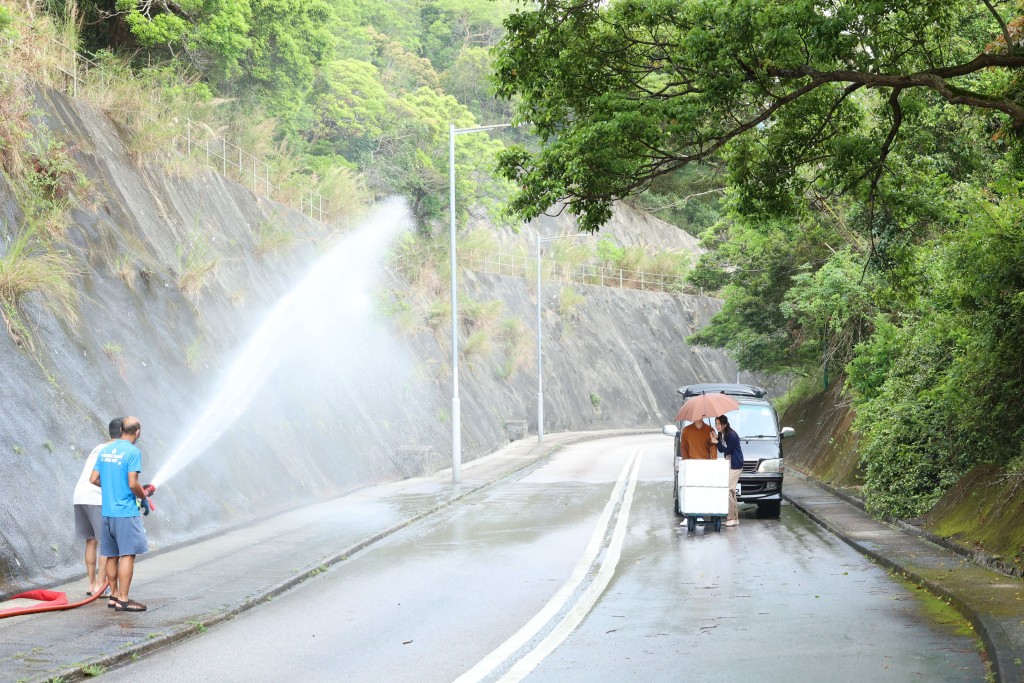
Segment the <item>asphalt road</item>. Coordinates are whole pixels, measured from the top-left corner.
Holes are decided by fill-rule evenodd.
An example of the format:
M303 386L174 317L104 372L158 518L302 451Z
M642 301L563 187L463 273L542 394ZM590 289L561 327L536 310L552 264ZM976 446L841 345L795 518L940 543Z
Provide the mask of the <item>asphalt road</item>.
M736 680L839 681L979 681L986 675L974 638L934 612L923 597L784 504L781 520L756 519L754 507L743 511L739 528L689 534L672 512L670 441L657 435L591 441L567 447L534 469L489 488L390 537L242 616L102 676L103 681L170 680L209 681L374 681L402 682L551 681L732 681Z

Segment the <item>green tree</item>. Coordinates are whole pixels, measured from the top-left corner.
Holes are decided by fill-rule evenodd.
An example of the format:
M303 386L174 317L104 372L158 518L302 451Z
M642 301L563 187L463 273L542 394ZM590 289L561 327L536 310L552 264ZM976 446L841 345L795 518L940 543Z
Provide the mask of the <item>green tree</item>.
M1014 15L1004 15L1008 3L968 0L892 4L869 0L824 5L807 0L619 0L614 2L549 0L534 10L516 13L505 21L508 33L498 49L497 70L501 95L520 98L519 114L532 123L544 144L538 153L515 147L503 155L501 171L521 187L511 206L528 219L563 201L586 229L596 229L609 218L611 201L646 190L654 179L691 163L728 155L740 210L776 214L796 210L796 201L809 187L859 196L866 204L861 218L868 231L874 231L878 205L889 199L887 162L898 138L919 113L943 101L957 106L962 114L982 117L1010 133L1024 124L1024 101L1016 77L1024 62Z
M921 245L915 252L915 268L921 273L912 307L889 315L878 333L858 347L847 382L856 396L857 428L863 433L862 454L866 470L868 503L873 509L891 514L912 515L923 513L960 474L979 462L1008 464L1021 460L1024 431L1024 407L1019 399L1024 375L1024 358L1019 351L1024 328L1024 207L1020 194L1021 181L1003 169L1002 181L982 190L967 184L952 186L947 218L950 228L942 235Z
M514 112L512 104L497 97L493 77L493 58L489 49L481 47L467 47L462 49L447 71L441 77L441 83L447 93L451 94L473 112L479 121L486 123L507 122L513 120Z
M367 162L365 167L370 187L379 194L396 193L407 197L421 230L429 232L431 223L437 221L448 207L448 154L449 124L453 123L460 128L476 126L471 112L452 97L423 86L415 91L404 93L390 100L388 118L382 122L383 131L372 154L372 163ZM458 212L463 214L471 204L480 204L495 211L496 198L507 196L508 187L492 175L496 156L504 144L499 140L482 133L459 136L456 143Z
M439 71L447 70L465 49L477 47L489 48L494 46L505 33L501 22L514 9L514 3L507 0L480 1L476 0L427 0L421 7L421 19L425 35L423 47L425 54Z
M224 94L256 100L276 116L295 117L311 88L317 70L331 55L335 42L330 30L333 19L331 7L322 0L185 0L173 3L154 3L131 0L87 0L81 4L85 44L92 50L111 48L121 51L145 48L148 58L164 56L185 61L217 85Z
M833 223L812 212L797 218L777 218L759 219L734 213L705 234L703 242L711 250L700 260L690 282L712 290L724 285L725 304L709 325L688 339L690 343L726 348L744 369L772 372L802 372L817 366L822 353L816 325L807 326L807 318L798 315L794 305L784 306L795 283L821 267L831 253L828 244L840 242Z
M389 116L390 96L379 80L378 70L370 62L351 59L334 60L324 69L311 97L314 120L309 132L314 151L319 154L334 153L354 161L366 160L376 147L378 139L383 135L385 123Z

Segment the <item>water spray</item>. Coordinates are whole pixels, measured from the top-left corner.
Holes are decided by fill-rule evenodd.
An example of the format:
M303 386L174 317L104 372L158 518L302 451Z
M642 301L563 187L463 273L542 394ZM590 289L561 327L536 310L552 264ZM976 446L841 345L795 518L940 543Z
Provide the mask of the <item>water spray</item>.
M298 352L293 340L321 338L340 322L351 326L373 318L373 303L368 290L381 271L381 255L398 235L411 227L410 215L403 200L396 199L382 202L357 230L347 234L307 272L294 288L281 298L234 358L212 394L199 411L200 416L155 474L152 486L160 487L216 442L247 409L254 398L289 354Z

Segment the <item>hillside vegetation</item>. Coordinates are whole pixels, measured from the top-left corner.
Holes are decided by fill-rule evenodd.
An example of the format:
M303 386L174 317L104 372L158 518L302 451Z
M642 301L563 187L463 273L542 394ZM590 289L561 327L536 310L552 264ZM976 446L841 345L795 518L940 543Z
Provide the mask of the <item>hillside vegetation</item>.
M337 223L367 198L397 193L410 199L420 235L403 243L398 259L404 275L430 300L446 277L445 225L448 126L528 122L528 126L459 137L456 174L459 224L475 216L512 226L559 206L591 231L608 221L614 201L634 201L702 237L707 251L690 273L691 284L726 297L722 313L689 342L728 349L745 370L802 375L808 386L842 381L852 402L866 501L874 512L905 516L922 515L964 474L980 463L1024 471L1024 353L1024 208L1020 132L1024 124L1024 19L1019 4L969 0L896 6L867 2L833 4L726 0L622 0L582 3L561 0L521 6L502 0L316 0L155 3L103 0L4 6L2 49L17 56L18 73L38 75L37 64L58 59L47 41L55 37L94 59L80 92L125 126L138 158L157 159L197 121L274 163L278 196L320 191ZM7 74L0 154L32 216L11 253L31 256L0 270L5 323L12 338L28 336L16 312L25 288L48 291L47 300L66 316L75 315L61 276L74 270L59 248L67 205L89 201L89 181L76 172L71 149L32 130L24 86ZM609 243L579 258L622 265L638 260L676 275L691 269L677 254L663 260ZM444 326L442 311L417 310L408 325ZM169 155L162 163L185 174L189 167ZM267 230L267 249L288 238ZM463 241L489 242L464 232Z
M141 155L159 149L161 143L184 131L186 117L196 120L273 165L308 178L338 212L359 195L399 194L409 199L422 230L437 222L447 205L448 127L511 121L511 109L493 98L486 74L490 68L489 50L502 34L501 22L512 4L487 0L443 0L392 2L299 0L295 2L159 3L87 1L80 3L43 2L37 5L6 5L7 37L22 66L45 59L69 60L48 39L56 39L94 61L80 95L92 100L134 131L133 145ZM491 206L507 192L489 171L502 144L498 138L482 135L459 138L459 209L472 205Z
M119 125L133 164L155 164L176 177L194 177L210 167L260 193L340 228L348 227L370 199L391 193L407 198L419 230L402 238L392 261L409 287L382 294L382 308L408 334L428 327L439 335L449 323L445 292L448 285L448 126L512 120L511 106L496 99L489 84L490 50L503 33L501 22L511 4L443 1L399 5L298 3L280 7L227 7L111 7L100 4L0 5L0 54L11 67L0 79L4 111L2 156L22 217L3 226L2 232L13 244L0 261L0 298L8 335L32 351L31 325L21 306L25 296L35 291L69 322L75 319L80 296L73 283L82 266L66 253L66 232L73 207L94 208L91 183L74 158L81 140L41 124L32 93L37 84L51 85L96 106ZM533 236L515 237L518 230L501 211L510 187L492 173L497 154L504 146L499 132L457 137L456 171L460 252L475 267L488 258L515 264L514 274L532 279ZM550 267L568 271L586 265L630 286L669 280L677 292L693 263L692 249L664 248L603 237L588 242L554 242L544 252ZM217 237L198 224L178 246L182 291L195 301L218 263L210 245ZM281 221L263 221L256 229L256 254L263 257L306 238ZM509 346L509 358L521 357L524 344L504 320L502 329L476 329L475 345ZM685 188L714 185L714 178L700 172L680 181ZM702 214L686 214L685 206L670 209L697 225ZM116 264L127 280L133 277L130 262ZM511 374L521 360L509 360L504 374ZM468 306L460 318L477 314ZM506 239L499 239L504 219Z
M516 146L501 154L500 172L518 185L511 206L528 218L560 198L587 228L601 225L619 198L643 194L697 165L718 169L727 185L720 217L703 235L707 251L690 279L708 290L723 289L727 301L718 317L689 341L728 348L744 369L796 373L819 386L827 379L844 381L854 404L867 505L875 512L914 517L929 509L956 480L980 462L1024 470L1024 352L1024 211L1021 131L1024 126L1024 19L1020 3L959 0L937 3L817 2L718 0L618 0L608 3L552 0L510 18L495 61L501 95L518 99L519 116L531 121L544 144L537 150Z

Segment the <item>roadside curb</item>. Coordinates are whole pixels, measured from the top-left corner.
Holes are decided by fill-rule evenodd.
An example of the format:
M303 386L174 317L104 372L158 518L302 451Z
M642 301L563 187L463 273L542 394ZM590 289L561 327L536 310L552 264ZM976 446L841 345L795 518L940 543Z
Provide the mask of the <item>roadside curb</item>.
M325 557L320 563L306 568L287 579L258 592L236 605L200 618L170 627L168 631L157 636L121 649L116 653L102 655L41 677L26 679L27 683L47 683L56 679L69 683L93 678L85 670L96 666L107 670L205 631L211 627L231 619L290 590L334 565L396 533L468 497L537 466L553 453L566 445L619 436L655 433L651 428L595 432L574 432L563 437L549 434L550 442L534 445L525 457L527 461L490 477L482 482L460 491L445 500ZM434 474L430 478L442 478L450 468ZM163 552L170 552L175 548L168 548Z
M995 557L973 549L941 536L929 532L902 519L885 516L881 519L903 531L921 538L969 560L974 563L994 571L1016 579L1024 578L1024 574L1018 567L1010 566ZM816 479L802 471L794 469L795 473L809 483L830 493L850 504L862 510L867 511L862 499L830 484Z
M935 580L927 578L908 564L874 550L852 536L843 528L787 494L784 489L783 495L792 505L809 518L861 553L871 558L882 566L902 574L935 595L947 601L971 623L988 652L994 678L997 683L1007 683L1024 681L1024 668L1021 654L1016 651L1014 643L1007 635L1002 625L993 616L978 609L956 591ZM865 507L858 500L800 472L799 477L808 483L863 511ZM904 522L897 524L876 518L876 521L917 537L924 542L933 543L923 532ZM932 544L944 550L954 552L941 544ZM964 553L955 553L963 558Z

